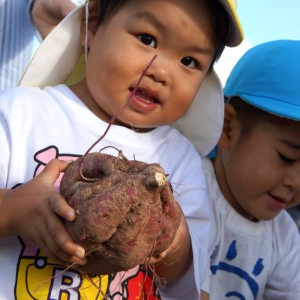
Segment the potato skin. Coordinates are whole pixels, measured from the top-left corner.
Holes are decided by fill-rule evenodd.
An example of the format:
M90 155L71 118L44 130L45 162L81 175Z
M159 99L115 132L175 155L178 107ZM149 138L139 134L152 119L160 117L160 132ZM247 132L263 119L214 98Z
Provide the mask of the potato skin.
M60 192L66 199L71 207L75 209L77 216L74 222L66 222L67 229L74 241L83 246L87 254L87 265L78 267L79 269L90 274L109 274L127 270L145 262L149 256L159 254L169 247L174 239L181 217L180 208L173 196L170 184L166 179L165 172L159 164L148 164L134 160L130 161L123 157L118 157L102 153L89 153L72 163L68 168L63 176L60 186Z

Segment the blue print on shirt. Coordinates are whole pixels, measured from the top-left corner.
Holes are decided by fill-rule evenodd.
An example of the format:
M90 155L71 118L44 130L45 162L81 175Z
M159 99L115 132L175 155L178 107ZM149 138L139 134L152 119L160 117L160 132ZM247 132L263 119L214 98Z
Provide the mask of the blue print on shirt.
M229 262L233 260L237 257L238 253L236 245L236 240L233 240L230 245L227 252L226 257L227 262L221 260L218 265L212 265L211 267L212 275L216 275L217 272L222 271L234 274L246 282L253 295L253 299L256 300L258 295L259 287L255 279L252 275L257 276L262 272L264 268L263 263L263 259L259 258L255 264L251 274L244 270L236 266L230 264ZM230 291L225 294L225 298L234 298L242 300L246 300L246 297L238 291Z

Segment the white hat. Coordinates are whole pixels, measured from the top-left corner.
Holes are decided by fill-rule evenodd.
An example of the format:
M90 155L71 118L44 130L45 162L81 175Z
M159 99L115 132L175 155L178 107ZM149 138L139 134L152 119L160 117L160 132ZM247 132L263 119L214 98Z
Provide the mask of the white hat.
M80 31L82 12L85 2L75 9L60 22L49 35L45 38L36 52L21 79L20 86L37 86L42 88L46 86L52 86L63 83L70 84L77 82L83 78L85 65L84 50L80 42ZM188 111L184 116L173 125L193 142L200 155L205 156L211 151L218 141L223 127L224 105L222 86L214 70L211 74L206 77L199 90L196 97ZM243 35L237 17L236 17L234 0L219 0L224 6L230 18L230 30L227 43L228 46L234 46L240 43L243 39Z

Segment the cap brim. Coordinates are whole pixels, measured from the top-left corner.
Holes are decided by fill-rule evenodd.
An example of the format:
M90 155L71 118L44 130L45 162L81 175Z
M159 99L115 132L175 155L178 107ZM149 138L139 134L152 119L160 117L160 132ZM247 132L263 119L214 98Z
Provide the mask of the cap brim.
M84 60L80 59L83 53L83 48L80 42L80 29L82 10L82 4L68 15L43 41L33 57L20 82L20 86L36 86L42 88L46 86L53 86L63 83L70 84L80 81L84 76L84 69L85 65ZM176 128L192 141L199 153L203 156L207 155L215 146L220 136L223 125L224 104L222 86L215 72L212 72L203 82L197 94L196 98L187 112L182 118L172 125Z
M243 40L244 38L242 27L239 19L237 14L236 7L237 7L236 0L219 0L222 4L224 7L229 17L230 22L230 26L229 33L226 44L227 46L232 47L238 46Z

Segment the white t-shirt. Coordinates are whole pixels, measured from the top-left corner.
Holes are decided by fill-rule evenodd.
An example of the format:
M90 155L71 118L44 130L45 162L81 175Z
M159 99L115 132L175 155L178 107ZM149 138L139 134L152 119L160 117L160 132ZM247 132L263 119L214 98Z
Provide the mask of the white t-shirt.
M0 188L11 188L28 181L39 173L53 157L65 160L77 158L85 153L88 149L104 132L108 125L93 114L67 86L60 85L55 87L48 87L44 89L24 87L10 90L0 95ZM175 197L180 204L189 225L194 256L193 265L187 273L175 284L166 288L160 287L162 299L199 299L199 293L205 271L205 260L209 236L210 222L210 211L206 183L201 160L192 144L176 130L168 126L159 127L147 133L139 133L125 127L114 125L109 130L106 136L92 151L97 151L106 146L112 145L121 150L127 158L144 161L148 163L157 162L162 165L173 187ZM124 273L120 277L105 276L93 284L84 281L78 271L70 270L63 272L61 266L49 260L38 250L19 237L13 237L0 241L0 299L63 299L62 294L70 300L81 298L98 299L99 295L99 284L104 292L114 296L109 299L122 299L117 294L125 295L123 299L133 299L131 289L140 274L141 270ZM115 150L111 149L105 153L117 154ZM148 299L160 299L154 297Z
M282 211L278 216L271 220L267 221L251 222L237 213L225 199L220 190L216 178L212 163L209 159L204 159L203 163L209 187L209 197L212 203L213 212L211 230L211 236L209 248L209 269L202 288L210 294L210 300L231 299L238 299L293 300L300 299L300 238L298 229L294 221L286 211Z

